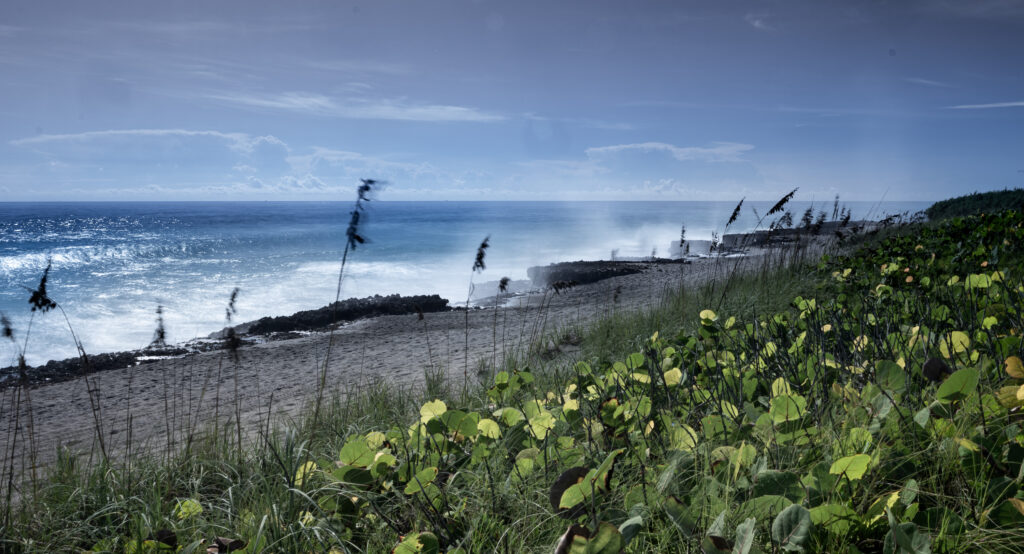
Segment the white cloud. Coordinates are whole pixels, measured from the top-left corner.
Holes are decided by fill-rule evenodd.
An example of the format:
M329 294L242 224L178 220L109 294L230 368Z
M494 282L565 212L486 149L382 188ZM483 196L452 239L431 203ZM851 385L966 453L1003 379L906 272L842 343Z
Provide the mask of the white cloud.
M532 112L522 113L522 117L528 120L542 122L550 122L563 123L604 130L614 130L619 131L632 130L636 129L632 124L587 118L557 118L538 115Z
M307 114L354 119L372 119L429 122L491 122L505 120L503 116L467 107L448 105L426 104L412 104L399 99L332 98L321 94L301 92L285 92L277 94L218 93L205 95L207 98L229 103L240 107L262 108L298 112Z
M766 13L752 13L754 12L746 14L744 18L745 21L756 29L764 31L773 31L776 29L767 22L769 15Z
M730 142L715 142L709 147L682 147L660 142L639 143L587 148L586 155L590 157L614 154L629 151L652 152L662 152L670 154L676 159L682 161L694 160L712 162L738 162L744 160L740 157L743 153L754 149L754 145Z
M334 71L344 73L369 73L398 76L409 75L415 73L411 66L404 64L374 61L352 60L310 60L303 64L309 67L320 70Z
M947 88L951 88L952 85L945 83L937 81L921 78L913 77L903 78L904 81L909 83L932 87Z
M287 145L282 141L271 135L255 136L243 133L226 133L212 130L196 131L180 129L130 129L128 130L114 130L92 131L70 134L47 134L10 141L12 146L28 146L67 142L78 142L83 143L98 140L126 138L161 138L165 137L184 138L192 138L196 137L220 139L226 141L228 148L236 152L247 154L252 152L259 146L263 144L276 145L288 149Z
M1005 102L982 104L971 104L948 106L947 109L988 109L1001 108L1020 107L1024 107L1024 101L1012 101L1010 102Z
M370 171L379 177L380 175L393 176L397 173L417 175L432 172L432 168L427 164L418 164L388 160L356 152L320 147L316 146L311 154L287 156L286 161L294 172L308 172L327 167L343 168L360 171Z

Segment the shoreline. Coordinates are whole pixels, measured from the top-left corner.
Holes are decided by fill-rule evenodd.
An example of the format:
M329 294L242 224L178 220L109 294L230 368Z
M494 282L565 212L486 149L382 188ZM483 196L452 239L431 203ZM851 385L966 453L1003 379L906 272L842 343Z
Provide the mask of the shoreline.
M333 326L337 329L353 323L382 316L466 310L464 303L443 298L436 294L405 296L399 294L344 299L328 305L283 316L264 317L215 331L204 337L197 337L177 344L92 354L87 354L87 369L83 371L80 357L72 357L27 367L26 381L21 380L18 366L0 367L0 391L24 385L35 388L66 381L101 372L134 367L159 361L230 349L228 330L234 329L234 348L252 346L326 332ZM500 293L497 280L474 284L470 307L491 309L507 307L518 298L545 293L551 288L556 292L642 272L650 266L690 264L696 261L745 258L768 249L787 248L809 237L809 244L828 242L847 235L872 232L885 222L853 221L847 224L831 221L814 230L800 228L754 231L743 233L723 234L715 255L710 252L710 240L688 240L686 253L680 251L678 240L669 245L676 250L673 258L617 258L609 260L584 260L556 262L527 268L528 279L509 282L508 292Z
M83 370L81 358L76 357L54 360L26 368L27 383L20 379L17 365L0 368L0 390L25 385L37 388L111 370L124 369L163 360L232 349L227 331L233 330L237 339L235 347L248 347L326 332L368 319L390 315L429 314L467 309L435 294L406 296L397 294L350 298L311 310L302 310L286 316L265 317L231 326L181 343L121 351L87 354L87 368ZM544 293L551 288L558 291L581 285L591 284L615 277L640 273L648 265L678 265L694 263L692 258L675 259L658 258L647 260L608 260L560 262L527 268L528 280L515 281L506 293L499 293L497 280L477 284L469 306L471 310L503 308L521 298Z
M139 364L31 387L31 404L22 403L20 417L33 422L35 440L5 454L19 459L29 453L38 468L53 463L61 446L82 453L98 454L97 431L104 437L108 452L175 451L209 423L234 418L236 408L244 430L256 434L269 419L297 417L316 392L329 342L333 341L327 366L327 394L347 392L382 383L397 387L419 386L431 375L446 376L450 382L481 378L478 369L499 364L509 356L570 356L580 350L572 338L583 327L612 311L633 311L657 304L668 290L701 285L713 277L717 263L730 267L760 258L758 253L744 258L698 259L687 265L634 262L645 266L642 271L556 291L519 296L497 309L459 309L423 314L387 315L357 320L328 332L315 332L287 339L240 346L236 360L228 351L216 350L148 361ZM13 396L3 400L9 416L14 416ZM544 337L541 352L528 350ZM13 394L19 387L7 387L0 394Z
M377 315L340 324L333 329L288 332L279 340L252 341L238 345L237 350L212 349L169 357L146 357L127 366L25 387L0 387L0 405L9 416L32 422L34 439L20 442L16 451L4 453L4 459L31 460L34 467L46 467L55 460L61 447L92 456L99 455L97 436L103 437L108 455L147 452L174 452L216 421L219 426L238 416L243 434L254 436L272 421L287 421L301 415L325 378L328 399L368 390L416 388L437 377L447 383L490 378L490 370L513 358L522 361L570 358L581 352L579 336L583 329L611 313L634 312L656 305L671 291L701 286L719 277L758 266L767 257L819 252L835 240L825 234L798 241L796 250L790 243L716 250L716 256L692 255L682 259L619 260L599 262L567 262L542 266L545 285L530 293L511 292L503 302L493 296L476 296L477 307L446 309L434 312ZM31 401L15 405L15 392L31 390ZM577 273L575 277L593 281L581 284L572 274L583 269L595 270L600 278ZM202 339L220 344L223 339Z

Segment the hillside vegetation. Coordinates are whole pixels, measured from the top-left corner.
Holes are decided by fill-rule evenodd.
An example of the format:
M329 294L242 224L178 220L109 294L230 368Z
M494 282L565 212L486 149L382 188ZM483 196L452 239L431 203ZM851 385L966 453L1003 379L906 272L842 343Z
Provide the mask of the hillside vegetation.
M509 367L480 388L455 392L441 379L429 379L422 394L384 386L331 404L319 421L307 419L236 450L230 431L174 458L145 460L126 467L86 467L66 456L45 482L5 515L4 548L9 551L203 552L539 552L574 553L659 552L1018 552L1024 538L1024 433L1020 409L1024 403L1022 251L1024 216L1007 211L907 229L842 256L826 256L795 278L788 270L732 279L732 288L695 291L666 304L687 322L666 333L667 316L647 322L664 330L636 341L614 361L602 362L607 353L567 367ZM751 306L753 286L777 291ZM804 292L778 303L795 282ZM609 333L617 318L591 333Z
M962 217L984 213L996 213L1010 209L1018 211L1024 211L1024 189L1017 188L1010 190L994 191L982 193L975 192L969 195L949 199L937 202L924 211L931 221L938 221L954 217Z

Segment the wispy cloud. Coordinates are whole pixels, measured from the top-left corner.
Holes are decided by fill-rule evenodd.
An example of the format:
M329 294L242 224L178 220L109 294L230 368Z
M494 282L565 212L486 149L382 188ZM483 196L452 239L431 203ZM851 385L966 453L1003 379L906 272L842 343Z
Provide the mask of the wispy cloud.
M410 75L416 72L411 65L378 61L356 60L306 60L303 65L314 69L345 73L357 73L393 75L398 76Z
M277 94L216 93L206 95L207 98L243 107L279 110L324 116L354 119L372 119L429 122L492 122L504 120L504 116L462 106L430 104L414 104L398 99L333 98L322 94L301 92L286 92Z
M627 144L588 148L585 152L590 157L619 153L629 151L652 152L664 152L681 161L695 160L713 162L742 162L742 153L755 149L753 145L731 142L714 142L710 147L682 147L660 142L646 142L644 143Z
M1020 101L1016 101L980 104L970 104L947 106L947 109L990 109L1003 108L1024 107L1024 100Z
M633 125L627 123L588 118L556 117L544 116L529 112L522 115L525 119L535 121L564 123L602 130L613 130L622 131L636 129Z
M241 153L251 153L262 144L272 144L288 149L287 145L279 139L271 135L255 136L244 133L227 133L209 130L198 131L179 129L130 129L128 130L115 130L93 131L70 134L46 134L9 141L12 146L31 146L58 143L77 142L82 143L99 140L131 138L162 138L166 137L183 138L192 138L196 137L220 139L225 141L231 150Z
M922 78L914 77L909 77L902 79L906 82L919 85L931 87L947 88L951 88L953 86L946 83Z
M774 31L776 28L768 23L769 14L765 13L756 13L752 12L746 14L744 18L745 21L756 29L764 31Z

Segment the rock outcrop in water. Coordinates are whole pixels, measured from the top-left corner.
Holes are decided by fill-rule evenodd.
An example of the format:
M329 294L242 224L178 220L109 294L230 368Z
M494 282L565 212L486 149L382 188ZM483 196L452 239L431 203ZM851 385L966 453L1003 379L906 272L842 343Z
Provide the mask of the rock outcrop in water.
M283 333L323 329L335 323L385 315L402 315L421 311L425 313L451 310L447 300L435 294L430 295L405 296L394 294L386 296L377 295L359 299L349 299L313 310L303 311L287 316L267 317L235 327L237 333L248 335L269 335L273 333ZM224 331L211 335L211 338L220 338Z
M640 273L649 262L640 263L636 262L601 261L578 261L551 264L546 266L536 266L528 268L527 275L535 287L547 288L558 282L573 282L582 285L620 276Z

